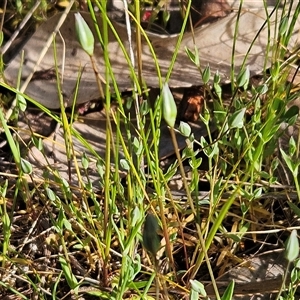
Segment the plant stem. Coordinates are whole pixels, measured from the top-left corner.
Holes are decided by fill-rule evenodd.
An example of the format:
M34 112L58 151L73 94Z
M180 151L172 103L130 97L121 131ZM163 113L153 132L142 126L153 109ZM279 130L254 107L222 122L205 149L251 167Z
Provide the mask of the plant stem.
M179 151L178 145L174 128L169 128L175 152L179 165L180 171L182 178L184 187L187 194L187 199L188 197L189 204L195 217L197 220L197 212L195 209L192 197L191 196L185 174L182 162ZM217 300L221 300L218 290L214 277L213 273L207 253L206 245L205 244L200 226L197 222L196 226L199 239L202 250L203 255L204 255L211 278ZM192 279L195 275L195 271L194 268L191 277Z

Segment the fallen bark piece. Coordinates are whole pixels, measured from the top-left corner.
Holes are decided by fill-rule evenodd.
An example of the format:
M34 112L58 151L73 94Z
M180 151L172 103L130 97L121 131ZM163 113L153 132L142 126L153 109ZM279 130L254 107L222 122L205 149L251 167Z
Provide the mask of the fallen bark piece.
M259 73L272 62L272 52L266 52L268 42L275 45L277 41L275 34L280 22L275 23L275 16L270 17L268 25L266 11L261 10L243 10L239 17L239 23L234 52L233 48L237 18L236 11L211 24L198 28L192 33L186 33L183 38L169 82L169 87L189 87L193 85L200 85L202 82L199 70L191 61L185 52L187 47L193 52L196 46L198 50L202 69L209 64L212 77L217 70L221 77L221 81L225 82L230 79L231 69L234 61L234 70L237 74L243 64L247 65L253 74ZM56 44L57 59L62 87L62 94L67 107L72 104L75 93L76 83L81 72L79 89L76 101L82 103L99 97L99 93L89 56L82 50L76 38L74 19L74 14L70 12L60 30L61 35L55 36ZM49 48L39 65L35 68L36 62L48 38L52 36L53 31L61 16L60 13L43 23L24 46L24 61L22 65L20 53L13 59L5 71L5 77L8 83L13 86L17 85L18 72L22 66L21 85L33 71L52 74L55 66L53 48ZM154 50L159 69L158 71L155 66L155 60L145 39L142 40L142 61L143 79L149 87L160 87L169 70L178 36L160 36L148 33ZM113 72L119 89L124 91L133 88L133 82L131 75L129 57L129 45L126 27L112 21L113 26L122 42L121 46L111 29L109 35L108 53ZM49 79L47 75L30 81L26 89L25 93L48 108L58 108L59 106L56 77ZM95 47L95 57L100 76L105 77L105 66L102 47L99 42ZM300 27L300 21L298 18L289 47L292 50L296 45ZM97 40L93 22L89 14L83 12L82 15L89 25ZM101 30L102 21L100 15L97 20ZM113 83L109 84L113 93ZM135 46L133 41L133 50Z

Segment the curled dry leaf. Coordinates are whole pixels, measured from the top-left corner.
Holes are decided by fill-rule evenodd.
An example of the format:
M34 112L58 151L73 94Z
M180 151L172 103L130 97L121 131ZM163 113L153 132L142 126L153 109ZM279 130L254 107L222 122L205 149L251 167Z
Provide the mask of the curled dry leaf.
M185 92L183 98L180 103L180 105L178 111L179 112L178 117L179 120L194 122L198 120L204 104L204 99L203 92L199 89L201 88L192 88Z

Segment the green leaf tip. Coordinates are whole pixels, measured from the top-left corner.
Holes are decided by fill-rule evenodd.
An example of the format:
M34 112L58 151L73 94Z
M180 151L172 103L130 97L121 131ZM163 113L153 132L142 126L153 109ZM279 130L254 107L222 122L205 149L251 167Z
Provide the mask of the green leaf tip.
M240 72L237 77L237 83L238 87L244 87L246 90L249 83L250 77L250 70L248 65L247 67L240 70Z
M75 27L78 40L81 46L86 53L90 56L92 56L94 52L94 38L93 34L88 25L80 13L75 13Z
M164 119L168 126L170 126L172 128L174 127L177 115L177 107L173 96L167 83L166 82L163 86L162 91L162 114Z

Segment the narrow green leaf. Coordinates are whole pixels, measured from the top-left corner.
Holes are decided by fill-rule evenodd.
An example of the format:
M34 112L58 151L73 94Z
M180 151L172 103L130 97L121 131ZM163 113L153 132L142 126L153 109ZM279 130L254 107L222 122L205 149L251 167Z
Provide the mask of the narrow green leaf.
M214 84L219 84L221 79L220 75L218 71L217 70L214 76Z
M142 141L141 141L136 137L134 137L132 142L133 148L134 151L136 155L140 155L142 152L144 148L143 145Z
M189 48L185 47L185 50L187 55L192 62L195 63L195 55Z
M292 158L297 149L297 146L294 138L292 137L294 136L291 136L289 142L289 154Z
M167 10L163 10L163 21L165 28L169 20L171 15L169 11Z
M63 186L66 190L69 190L70 186L69 187L69 182L64 178L62 178L62 182Z
M297 105L293 105L287 110L282 119L282 121L288 123L289 126L294 125L299 116L299 107Z
M294 213L300 218L300 208L298 206L291 202L288 202L288 204Z
M237 243L241 241L241 237L239 235L231 234L226 234L226 237L230 238L235 242Z
M202 137L201 135L200 140L199 142L202 148L206 148L208 145L208 143L203 135Z
M97 167L97 171L101 178L103 178L104 174L104 168L103 163L99 160L97 160L96 167Z
M294 267L298 269L299 271L300 269L300 259L297 259L294 263Z
M210 113L206 107L203 112L203 114L200 114L200 118L206 126L209 124L210 120Z
M89 165L89 160L87 156L86 157L86 153L83 153L81 160L82 167L83 167L86 171Z
M240 88L241 87L247 88L247 87L249 83L250 75L250 71L248 65L246 68L241 70L237 77L237 84Z
M20 167L20 153L14 138L13 137L8 126L4 116L3 111L4 110L0 109L0 125L3 128L6 135L6 138L10 147L12 153L14 158L15 164L16 162L17 167Z
M49 198L50 201L54 201L56 198L56 196L52 189L48 188L45 189L48 199Z
M1 197L5 198L6 196L8 185L8 180L6 179L5 181L1 183L0 189L0 193Z
M141 212L138 206L135 206L135 207L132 212L131 215L132 219L131 224L131 226L136 226L136 224L137 224L140 219L141 221Z
M171 164L164 175L164 177L167 183L176 173L177 171L177 166L174 166L172 163L172 166Z
M205 296L207 295L203 284L200 282L196 280L190 280L191 285L191 289L195 291L203 296L207 297Z
M260 187L256 189L253 191L253 198L256 199L260 198L261 194L262 196L263 191L262 187Z
M183 136L188 137L190 136L191 132L191 128L189 124L185 122L181 121L178 129L179 129L180 132Z
M221 296L221 300L232 300L232 298L234 290L235 284L234 280L232 280L226 289L222 297Z
M285 119L289 119L299 115L299 107L298 105L294 105L292 106L285 112L284 117Z
M206 84L207 84L210 79L211 74L209 64L204 70L202 74L202 79L205 85Z
M185 50L187 55L192 62L198 67L200 67L200 62L198 49L195 44L194 50L195 52L193 53L189 48L185 47Z
M189 165L192 167L190 168L197 169L200 167L200 166L202 162L202 158L201 157L194 160L190 159L192 160L189 160Z
M4 35L2 29L0 32L0 45L1 47L4 39Z
M198 300L199 298L199 293L196 291L192 289L191 289L189 297L189 300Z
M40 151L44 150L43 149L43 140L41 138L37 138L37 137L33 135L31 138L31 140L36 148Z
M125 171L129 171L130 170L130 166L127 160L125 159L120 159L120 163L121 169L122 167Z
M294 267L291 271L291 276L290 274L291 282L291 283L295 284L297 281L299 277L299 270L298 270L295 268Z
M268 86L265 84L261 85L260 85L256 88L256 92L261 95L265 94L265 92L266 94L268 90Z
M228 122L231 129L234 128L242 128L244 125L244 117L246 110L246 108L243 108L233 113Z
M26 110L27 106L26 100L25 99L21 94L17 94L17 104L20 110L23 112Z
M68 231L73 232L71 223L65 218L64 220L63 218L63 223L65 227Z
M31 174L32 172L32 166L30 162L22 158L21 159L20 161L22 170L25 174Z
M74 292L76 294L78 294L78 291L79 287L78 282L75 276L72 272L72 270L70 266L67 262L65 258L63 256L59 256L59 261L61 265L66 280L69 286Z
M294 163L290 156L287 155L283 149L280 149L280 150L282 157L287 165L289 169L293 174L293 176L297 176L298 174L298 169L299 165L296 163Z
M282 37L285 34L288 28L288 18L289 17L285 16L281 18L279 28L279 33Z
M194 48L195 54L195 62L194 60L195 65L199 68L200 67L200 63L199 52L197 47L195 44Z

